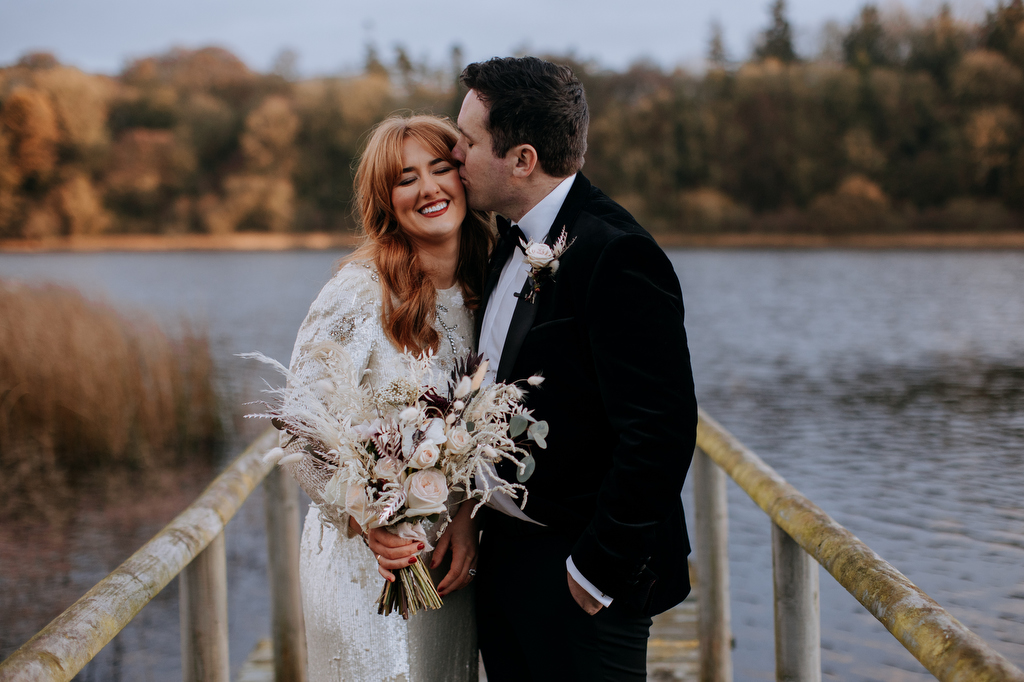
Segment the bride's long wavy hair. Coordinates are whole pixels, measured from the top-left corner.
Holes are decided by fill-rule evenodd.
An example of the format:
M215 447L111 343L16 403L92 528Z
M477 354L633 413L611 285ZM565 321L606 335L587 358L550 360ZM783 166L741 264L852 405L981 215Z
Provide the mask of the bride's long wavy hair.
M392 191L402 174L402 143L408 136L416 139L439 158L455 164L451 152L458 138L458 129L447 119L421 115L411 117L391 116L374 128L359 162L354 181L357 220L365 236L363 243L347 260L372 260L379 274L383 297L382 326L396 347L418 352L438 348L439 336L434 327L436 296L435 284L423 269L417 254L401 227L392 205ZM461 227L459 251L455 278L462 291L466 306L474 311L479 305L488 255L495 238L490 213L468 210Z

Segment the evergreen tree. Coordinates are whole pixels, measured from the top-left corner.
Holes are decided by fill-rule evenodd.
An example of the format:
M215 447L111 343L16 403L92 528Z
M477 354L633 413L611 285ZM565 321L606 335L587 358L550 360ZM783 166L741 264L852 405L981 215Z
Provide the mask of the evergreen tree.
M880 20L878 9L875 5L866 5L862 10L858 21L853 24L843 41L843 46L845 61L850 65L861 69L865 69L876 66L893 66L896 61L895 51L887 38L884 28Z
M387 68L380 59L376 47L372 44L366 44L366 55L364 69L365 75L375 75L388 77L389 73Z
M711 22L711 35L709 43L708 56L708 62L716 68L726 68L729 62L726 51L723 34L723 29L721 23L716 19Z
M957 22L953 16L949 4L943 4L937 17L930 19L921 30L911 36L911 50L906 65L909 70L924 70L931 74L938 84L944 88L949 85L951 74L972 41L972 31L967 27Z
M1009 4L1005 5L1000 1L994 11L986 13L986 19L983 27L984 43L987 48L1004 53L1008 52L1024 21L1024 0L1012 0Z
M792 44L792 30L788 20L785 15L786 11L785 0L775 0L771 7L772 25L763 32L755 52L755 57L759 60L774 58L786 63L796 61L797 57Z

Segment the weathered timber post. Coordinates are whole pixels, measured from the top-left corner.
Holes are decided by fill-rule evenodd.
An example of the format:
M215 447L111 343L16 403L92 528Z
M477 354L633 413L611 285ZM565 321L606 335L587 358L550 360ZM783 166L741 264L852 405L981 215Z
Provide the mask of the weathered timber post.
M817 562L798 545L790 536L777 525L772 523L772 543L775 619L776 678L778 682L821 682L820 640L819 575Z
M307 656L299 577L299 498L297 483L276 466L268 474L264 482L266 521L268 549L268 566L271 594L272 632L274 647L275 682L307 682Z
M224 534L221 530L209 544L180 574L180 614L183 682L229 682L228 624L226 562Z
M700 682L732 682L733 676L731 657L732 637L730 619L728 549L728 514L725 473L698 447L693 454L693 478L696 531L696 549L700 650Z

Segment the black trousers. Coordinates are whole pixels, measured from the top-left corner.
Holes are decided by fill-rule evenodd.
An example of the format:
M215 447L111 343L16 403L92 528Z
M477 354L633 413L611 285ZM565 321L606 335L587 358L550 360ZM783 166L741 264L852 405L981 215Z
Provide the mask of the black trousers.
M545 528L519 521L487 510L490 514L486 522L480 548L477 582L477 623L479 643L489 682L641 682L646 679L646 655L651 619L618 606L615 601L592 617L580 608L568 591L565 563L574 541Z

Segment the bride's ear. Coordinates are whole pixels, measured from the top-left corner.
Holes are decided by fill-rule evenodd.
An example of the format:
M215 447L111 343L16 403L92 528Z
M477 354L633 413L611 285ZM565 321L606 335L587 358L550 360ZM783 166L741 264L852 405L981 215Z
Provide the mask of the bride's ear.
M529 144L522 144L516 146L509 150L508 154L513 162L512 171L514 177L523 178L529 177L537 167L538 161L538 156L535 148Z

